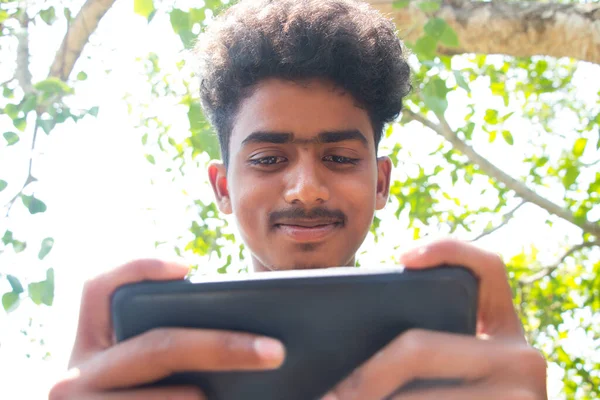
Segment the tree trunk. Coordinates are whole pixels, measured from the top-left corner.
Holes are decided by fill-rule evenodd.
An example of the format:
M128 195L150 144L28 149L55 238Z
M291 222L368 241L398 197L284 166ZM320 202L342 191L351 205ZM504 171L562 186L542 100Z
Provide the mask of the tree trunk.
M461 46L457 48L440 48L440 53L453 54L471 53L500 54L523 57L538 55L546 55L556 57L568 57L600 64L600 4L557 4L553 3L473 2L465 0L444 0L441 7L431 15L443 19L456 31ZM394 0L365 0L383 13L391 17L397 25L400 35L405 41L413 42L423 34L423 27L429 16L418 8L416 2L411 2L406 8L393 8Z

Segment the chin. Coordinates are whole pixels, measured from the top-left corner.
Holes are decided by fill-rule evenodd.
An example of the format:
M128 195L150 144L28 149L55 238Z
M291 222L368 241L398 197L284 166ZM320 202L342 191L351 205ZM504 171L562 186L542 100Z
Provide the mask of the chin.
M317 259L306 259L309 257L304 257L297 260L287 260L287 264L282 264L269 266L269 269L273 271L293 270L322 269L336 267L351 266L355 266L353 258L349 261L345 261L347 262L336 260L338 261L326 260L320 261Z
M355 260L354 253L351 253L341 257L332 257L333 254L340 253L333 248L336 246L327 246L327 249L322 247L315 251L305 251L308 249L300 249L296 248L269 254L265 254L267 257L257 257L253 253L252 258L253 268L255 272L318 269L322 269L336 267L355 266Z

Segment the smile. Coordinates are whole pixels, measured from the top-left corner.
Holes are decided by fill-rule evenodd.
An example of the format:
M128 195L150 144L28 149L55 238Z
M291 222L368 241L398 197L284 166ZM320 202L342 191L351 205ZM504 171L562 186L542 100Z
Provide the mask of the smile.
M290 223L282 224L276 224L275 229L284 234L294 241L300 243L306 243L322 241L344 225L340 222L333 222L327 223L316 221L312 221L310 224L307 220L306 222L297 222L294 224Z

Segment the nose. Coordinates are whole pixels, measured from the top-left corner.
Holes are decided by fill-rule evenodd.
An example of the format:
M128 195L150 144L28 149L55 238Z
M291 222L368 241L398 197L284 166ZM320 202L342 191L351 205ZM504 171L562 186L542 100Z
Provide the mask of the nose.
M286 177L288 183L284 195L285 200L288 204L301 205L308 208L320 205L329 200L329 190L325 181L319 172L319 167L311 157L304 157L306 160L298 160L293 167L289 169L289 172Z

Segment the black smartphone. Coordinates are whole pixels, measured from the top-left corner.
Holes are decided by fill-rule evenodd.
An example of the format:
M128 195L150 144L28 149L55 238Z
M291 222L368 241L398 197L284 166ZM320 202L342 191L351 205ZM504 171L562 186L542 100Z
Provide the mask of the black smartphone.
M225 275L196 283L186 281L144 282L126 285L117 289L112 298L111 309L116 339L122 341L152 329L163 327L180 327L218 329L248 332L274 337L286 345L286 360L279 369L269 371L195 372L179 373L153 384L158 385L197 385L213 400L259 399L264 400L305 400L318 399L350 373L405 330L417 328L471 335L475 334L478 284L475 277L465 268L446 265L422 270L410 270L399 267L382 268L354 267L231 275ZM413 387L433 382L414 382Z

